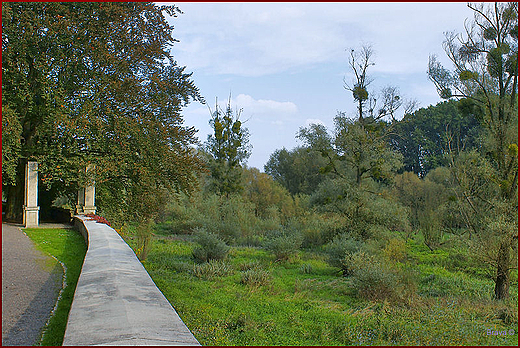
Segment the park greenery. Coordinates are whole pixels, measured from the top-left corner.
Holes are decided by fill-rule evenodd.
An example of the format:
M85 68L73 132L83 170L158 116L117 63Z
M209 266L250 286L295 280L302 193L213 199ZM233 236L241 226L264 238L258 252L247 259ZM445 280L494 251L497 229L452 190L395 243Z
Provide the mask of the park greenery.
M86 251L86 245L83 236L73 229L41 228L30 228L23 230L35 244L37 248L48 254L52 255L54 259L61 263L63 267L59 267L63 274L63 287L60 289L59 298L55 307L54 311L42 331L40 342L35 342L36 345L51 346L61 346L63 341L69 313L72 303L76 287L81 271Z
M277 149L262 170L246 166L252 149L242 111L217 106L208 114L213 132L203 144L197 142L194 129L182 125L181 107L193 100L204 101L189 74L170 57L167 47L176 42L163 14L177 15L179 8L142 3L3 3L2 79L2 176L10 217L17 217L24 160L39 161L46 192L54 197L72 197L73 190L91 179L84 176L85 165L95 164L98 213L103 215L132 247L156 283L203 345L518 345L518 335L518 9L518 3L470 5L475 17L467 21L465 34L447 32L443 47L453 66L449 71L433 55L428 62L428 75L444 101L418 110L413 100L405 100L395 85L372 91L373 49L367 45L350 50L347 63L354 77L343 86L357 108L353 115L340 111L334 117L333 131L315 123L301 128L296 136L302 144L294 149ZM487 334L491 331L514 333L505 335Z

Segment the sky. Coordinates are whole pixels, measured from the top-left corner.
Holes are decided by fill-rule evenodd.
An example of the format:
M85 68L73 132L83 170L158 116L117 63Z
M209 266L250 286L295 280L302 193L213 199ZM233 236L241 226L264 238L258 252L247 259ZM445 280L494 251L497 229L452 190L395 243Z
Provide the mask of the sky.
M415 99L420 107L428 107L441 101L426 73L429 55L435 54L446 67L451 67L442 47L445 31L463 32L465 20L473 18L472 11L462 2L438 3L327 3L323 2L315 3L201 3L177 2L177 6L184 12L177 17L168 19L175 27L173 36L180 41L172 47L171 51L178 64L187 68L206 101L206 106L195 101L182 110L186 126L195 126L199 140L204 143L212 130L208 123L217 101L223 107L231 96L231 105L234 110L242 109L241 119L250 132L250 144L254 147L246 165L264 171L264 166L273 152L284 147L288 150L303 144L295 137L300 128L316 122L325 125L329 131L333 132L333 119L340 110L350 116L355 114L355 104L351 93L344 88L345 82L350 83L354 75L348 65L349 51L360 49L362 45L370 45L374 52L374 64L367 73L374 79L368 90L377 94L384 86L397 86L403 99Z

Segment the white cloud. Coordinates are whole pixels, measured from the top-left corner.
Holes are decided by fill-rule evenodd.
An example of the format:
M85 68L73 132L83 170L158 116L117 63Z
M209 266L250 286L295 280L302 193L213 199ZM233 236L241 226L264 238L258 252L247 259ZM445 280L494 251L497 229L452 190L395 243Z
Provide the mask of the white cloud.
M271 100L261 100L263 99L256 100L252 97L244 94L240 94L232 101L232 106L234 102L239 108L243 108L245 112L249 114L272 115L274 116L279 115L283 115L288 116L296 114L298 110L297 106L291 102L282 102Z
M428 54L439 52L444 30L462 29L461 13L472 14L463 3L253 3L180 3L180 7L185 13L172 21L175 26L174 36L182 41L174 46L173 54L178 60L192 69L200 69L213 74L230 74L242 76L259 76L298 69L322 63L347 62L346 49L359 46L363 41L372 44L377 54L374 71L393 73L424 72ZM457 29L452 25L457 22Z

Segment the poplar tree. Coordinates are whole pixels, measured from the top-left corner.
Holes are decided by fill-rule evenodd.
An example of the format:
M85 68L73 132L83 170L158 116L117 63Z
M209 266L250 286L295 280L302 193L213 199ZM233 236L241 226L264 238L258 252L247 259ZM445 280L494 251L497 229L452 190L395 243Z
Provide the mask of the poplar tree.
M474 14L473 21L467 21L463 35L447 31L443 49L453 64L453 71L443 67L435 56L430 56L428 73L430 78L437 88L440 96L446 99L455 98L460 100L459 108L463 114L476 117L482 128L483 145L480 149L457 155L451 150L450 168L457 187L455 193L459 208L472 235L476 254L494 269L492 277L495 282L495 299L508 298L510 281L509 276L511 269L516 268L518 234L518 17L518 3L476 4L467 4ZM448 148L454 145L448 141Z
M240 120L242 110L233 111L231 107L231 100L229 100L225 110L219 107L217 102L209 123L213 129L213 134L208 135L207 141L204 146L209 156L209 167L211 174L211 182L210 186L211 190L219 194L227 197L231 194L241 192L243 188L241 187L242 175L242 166L251 153L251 147L249 143L249 132L247 128L243 126Z

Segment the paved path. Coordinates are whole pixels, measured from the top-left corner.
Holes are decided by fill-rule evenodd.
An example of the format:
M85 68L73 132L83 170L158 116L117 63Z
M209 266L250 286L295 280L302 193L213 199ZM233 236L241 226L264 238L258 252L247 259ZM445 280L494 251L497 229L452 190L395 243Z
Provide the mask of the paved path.
M61 265L52 258L36 249L33 242L19 229L20 225L2 223L2 345L37 345L42 330L54 306L61 287L63 271Z

